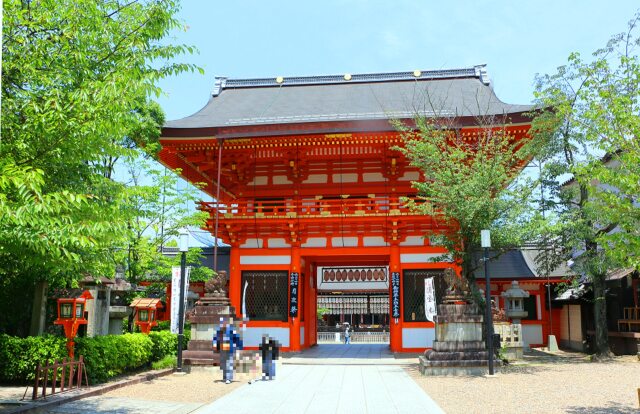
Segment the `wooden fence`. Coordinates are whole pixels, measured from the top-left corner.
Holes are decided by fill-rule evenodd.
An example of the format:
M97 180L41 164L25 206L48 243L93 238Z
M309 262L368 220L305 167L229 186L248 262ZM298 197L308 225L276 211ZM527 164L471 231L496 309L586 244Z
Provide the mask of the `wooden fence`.
M38 363L36 370L35 381L33 389L32 400L42 398L46 398L48 389L50 389L49 395L55 394L82 388L82 379L84 373L85 384L88 388L88 380L82 355L78 360L64 358L61 362L55 361L50 365ZM27 392L26 390L23 399Z

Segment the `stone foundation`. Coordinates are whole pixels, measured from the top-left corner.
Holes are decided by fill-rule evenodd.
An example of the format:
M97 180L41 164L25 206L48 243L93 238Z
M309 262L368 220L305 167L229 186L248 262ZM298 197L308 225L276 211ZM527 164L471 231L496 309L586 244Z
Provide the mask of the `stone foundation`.
M206 297L198 301L192 313L188 314L188 319L191 324L191 338L187 346L187 350L183 351L183 364L186 366L219 366L219 354L213 352L212 342L215 329L220 323L220 318L227 318L230 316L235 316L235 309L229 305L228 299L217 297L212 298Z
M466 304L444 304L438 306L438 314L434 320L436 324L436 339L433 343L432 349L426 351L424 355L419 357L420 365L420 372L424 375L432 376L439 375L482 375L487 373L488 367L488 354L483 337L483 316L478 313L477 306ZM494 367L498 368L500 361L494 360Z

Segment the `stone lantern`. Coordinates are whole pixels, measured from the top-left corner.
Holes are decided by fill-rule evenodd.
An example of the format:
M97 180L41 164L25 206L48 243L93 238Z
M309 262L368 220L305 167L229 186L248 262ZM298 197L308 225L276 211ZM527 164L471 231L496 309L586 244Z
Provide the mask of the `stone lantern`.
M500 295L505 299L505 312L507 317L511 318L514 324L519 324L521 318L526 317L528 314L524 307L524 298L530 297L528 292L520 288L518 282L518 281L513 280L510 288Z

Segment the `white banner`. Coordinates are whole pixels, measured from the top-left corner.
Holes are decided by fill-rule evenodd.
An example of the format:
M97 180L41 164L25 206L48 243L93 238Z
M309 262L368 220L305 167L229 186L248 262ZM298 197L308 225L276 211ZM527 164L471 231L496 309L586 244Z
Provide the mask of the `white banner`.
M437 313L436 300L435 295L434 282L432 277L424 279L425 297L425 313L427 320L432 321L433 323L434 317Z
M178 334L179 307L181 267L172 267L171 297L171 310L170 308L171 323L170 328L172 333ZM187 294L189 287L189 283L190 267L186 267L185 274L185 279L184 300L185 304L184 308L186 313L187 298Z

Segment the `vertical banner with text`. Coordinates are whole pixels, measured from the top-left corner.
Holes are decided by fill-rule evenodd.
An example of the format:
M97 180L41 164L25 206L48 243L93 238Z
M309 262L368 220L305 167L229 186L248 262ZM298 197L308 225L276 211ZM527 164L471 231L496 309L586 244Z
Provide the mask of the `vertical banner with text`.
M179 312L180 285L181 267L172 267L171 293L170 326L171 332L177 334L179 330L178 328ZM187 297L187 293L189 289L189 283L190 267L185 268L185 287L184 292L185 312L186 314Z
M400 276L399 272L391 272L391 294L392 318L400 318Z
M289 315L292 317L296 317L298 314L299 305L298 298L298 292L299 274L295 272L290 273L289 285L290 283L289 302Z
M426 319L432 322L434 321L434 317L437 313L434 283L433 277L431 277L424 279L425 313Z

